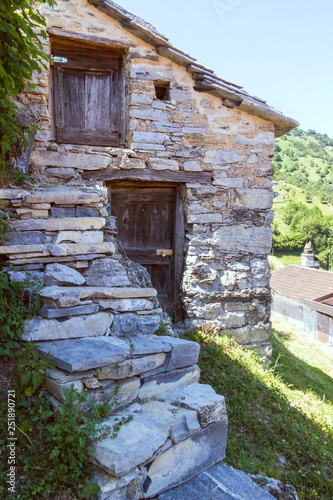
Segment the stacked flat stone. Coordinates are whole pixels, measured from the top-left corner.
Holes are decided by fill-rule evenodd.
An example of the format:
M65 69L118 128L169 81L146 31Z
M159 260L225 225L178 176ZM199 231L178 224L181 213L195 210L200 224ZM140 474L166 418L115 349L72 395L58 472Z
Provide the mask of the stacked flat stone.
M121 418L132 416L132 421L121 427L116 438L99 439L90 458L97 468L94 480L100 487L99 500L151 498L186 481L224 458L226 445L227 420L224 396L218 396L210 386L199 384L200 370L196 364L199 353L199 344L181 339L154 335L160 326L161 314L156 298L157 292L154 288L139 287L131 281L120 255L116 254L116 242L104 241L105 218L78 210L90 204L105 206L105 192L89 189L55 188L31 192L5 189L0 192L5 210L12 212L18 199L23 209L35 210L31 205L50 205L48 217L29 211L29 219L11 222L14 232L10 233L8 244L0 247L0 256L3 265L12 279L40 282L44 285L40 293L44 303L37 316L24 323L22 340L35 342L40 356L48 355L56 368L47 370L46 387L55 410L64 399L64 390L73 387L88 396L84 406L88 411L93 404L102 402L111 408L111 416L104 423L110 427ZM75 205L75 218L70 212L52 213L52 209L57 203L63 211L71 205ZM115 222L108 216L108 232L114 233ZM26 217L27 211L19 215Z
M26 220L11 220L12 231L8 235L6 244L0 247L0 256L3 266L12 265L5 269L13 279L22 281L29 277L30 281L43 283L44 287L40 293L45 303L38 312L38 316L26 322L24 326L23 340L52 340L103 335L111 328L112 334L117 335L136 333L148 334L156 331L159 327L161 319L156 297L157 291L151 288L139 288L132 283L113 242L104 241L104 232L113 234L115 230L115 222L113 217L103 218L101 213L107 213L106 190L101 188L76 188L54 187L32 191L13 189L0 189L0 197L2 212L24 216ZM39 208L34 212L36 206L44 207L45 213ZM19 205L24 208L17 209L14 205Z
M184 482L224 458L226 446L227 424L225 401L208 385L198 384L200 371L196 364L200 349L197 343L165 336L137 335L123 337L105 336L38 342L38 350L41 356L48 354L57 368L47 370L46 387L52 398L55 409L64 399L64 390L73 387L87 395L86 408L90 409L93 403L104 403L111 407L111 416L101 423L111 427L122 418L132 417L131 421L120 428L116 438L107 437L97 441L89 459L96 465L96 472L93 480L100 486L99 499L127 498L136 499L154 497L158 494Z

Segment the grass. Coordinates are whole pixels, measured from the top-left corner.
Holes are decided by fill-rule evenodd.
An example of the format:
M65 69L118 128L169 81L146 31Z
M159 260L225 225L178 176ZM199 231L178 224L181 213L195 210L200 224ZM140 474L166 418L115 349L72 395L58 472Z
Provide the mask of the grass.
M276 251L275 250L274 255L279 262L284 266L291 265L301 265L301 251Z
M315 499L332 500L333 482L333 356L329 357L322 349L322 344L299 334L287 324L278 323L273 330L272 341L274 349L272 369L265 371L254 354L243 350L230 337L211 335L201 331L189 334L188 338L201 344L199 363L202 371L201 382L211 384L217 392L225 396L227 403L229 419L229 432L226 462L231 465L248 473L261 474L279 479L296 487L300 499L307 500Z

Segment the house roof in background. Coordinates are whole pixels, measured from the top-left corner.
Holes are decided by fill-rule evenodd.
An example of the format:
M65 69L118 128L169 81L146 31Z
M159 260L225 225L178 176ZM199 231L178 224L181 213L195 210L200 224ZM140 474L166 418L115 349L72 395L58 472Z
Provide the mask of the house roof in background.
M158 54L171 60L177 64L185 66L188 72L191 73L194 81L194 89L200 92L206 92L221 98L225 105L229 107L238 109L242 111L272 122L274 124L276 138L283 135L299 125L297 121L284 115L272 107L268 105L266 101L248 93L240 86L219 78L213 71L199 64L195 58L173 46L166 37L159 33L151 24L136 16L110 0L88 0L89 3L101 11L120 22L123 28L147 43L155 47Z
M314 269L293 265L289 265L272 272L271 281L271 288L279 295L296 300L300 300L300 299L313 301L319 298L333 293L333 272Z

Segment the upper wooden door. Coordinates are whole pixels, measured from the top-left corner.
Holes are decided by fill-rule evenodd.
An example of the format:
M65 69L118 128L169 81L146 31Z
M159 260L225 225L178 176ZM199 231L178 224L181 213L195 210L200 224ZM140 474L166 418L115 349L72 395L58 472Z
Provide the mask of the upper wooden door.
M153 286L157 289L160 304L175 320L179 320L181 315L180 296L180 284L182 273L182 265L184 241L183 230L183 218L180 208L180 200L178 191L176 187L140 185L134 183L123 185L112 185L110 189L111 199L111 212L116 218L118 233L118 238L123 244L128 257L144 266L150 274Z
M123 132L124 126L123 119L124 93L121 68L121 58L117 55L79 47L60 46L53 47L52 53L54 61L53 74L54 104L56 138L58 142L80 144L86 144L118 146L123 143L124 136Z

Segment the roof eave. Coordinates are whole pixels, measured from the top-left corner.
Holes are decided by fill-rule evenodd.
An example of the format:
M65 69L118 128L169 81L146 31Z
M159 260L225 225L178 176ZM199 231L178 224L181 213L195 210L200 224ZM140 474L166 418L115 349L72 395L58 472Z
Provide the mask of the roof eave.
M241 87L217 77L213 71L197 63L197 60L186 53L178 49L171 44L168 39L159 33L148 23L130 13L110 0L88 0L89 3L101 11L120 22L124 29L140 39L156 48L157 53L181 66L185 67L189 73L191 73L194 80L194 89L200 92L206 92L221 98L228 107L234 107L244 112L258 117L273 123L276 137L280 137L300 125L297 121L284 115L270 106L263 100L255 96L249 94Z

